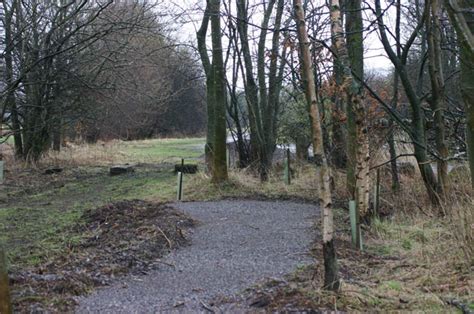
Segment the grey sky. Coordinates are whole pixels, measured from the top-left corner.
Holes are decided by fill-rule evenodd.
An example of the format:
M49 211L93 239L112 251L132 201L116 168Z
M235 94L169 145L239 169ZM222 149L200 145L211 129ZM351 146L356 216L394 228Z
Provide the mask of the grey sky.
M163 5L177 15L169 22L176 23L174 34L179 40L195 44L195 34L196 30L199 26L202 15L202 11L205 5L205 0L163 0ZM393 67L386 56L377 34L373 29L365 34L366 37L364 43L366 52L365 55L365 68L373 70L386 71ZM364 15L365 19L373 20L375 18L371 15L370 10L365 10ZM391 26L391 17L393 12L389 10L386 19L386 24ZM254 16L255 21L259 19L259 16ZM319 4L322 0L313 0Z

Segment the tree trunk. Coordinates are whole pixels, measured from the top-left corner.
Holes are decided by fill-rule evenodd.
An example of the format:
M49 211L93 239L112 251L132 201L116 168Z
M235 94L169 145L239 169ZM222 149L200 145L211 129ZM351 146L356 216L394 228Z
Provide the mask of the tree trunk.
M206 134L205 157L205 161L209 172L212 173L213 160L214 134L214 119L215 121L214 112L215 103L214 96L214 89L211 65L207 50L206 39L209 22L209 0L207 3L202 22L200 27L196 34L197 39L198 49L206 76L206 80L207 124Z
M297 136L295 145L296 147L296 158L301 161L307 161L309 157L308 150L309 146L305 139Z
M13 60L12 53L13 49L12 28L12 18L16 5L16 0L13 0L10 8L9 9L6 1L3 2L3 6L5 18L4 19L5 43L6 47L4 56L5 60L5 69L7 88L8 90L6 98L6 108L9 108L11 114L13 137L14 139L15 155L18 159L23 157L23 143L22 141L20 124L16 102L15 93L12 84L14 79L13 74Z
M10 297L9 282L8 275L6 258L5 253L3 246L0 245L0 313L5 314L12 313L11 301Z
M408 51L414 39L423 25L424 13L415 29L409 39L409 43L402 48L402 56L399 58L393 50L385 28L380 0L375 0L375 5L378 27L382 44L386 53L393 64L403 86L412 110L412 119L411 128L409 134L413 142L414 148L414 154L418 164L422 177L425 186L432 205L439 205L439 197L437 193L437 181L430 164L430 160L428 154L425 126L425 119L422 107L421 98L417 93L408 76L406 66Z
M313 149L315 158L318 183L318 192L321 206L323 210L323 251L325 271L324 282L324 288L331 290L338 290L340 285L338 274L336 252L334 244L334 228L332 204L332 199L330 187L330 182L329 169L325 155L320 116L317 101L314 78L312 71L312 63L309 48L310 44L306 28L303 6L300 0L293 0L295 16L298 31L298 35L300 50L301 66L302 78L309 110L312 132Z
M390 129L387 141L389 148L390 160L391 160L390 164L392 179L392 191L396 192L400 190L400 182L398 170L397 159L396 161L397 156L395 142L395 132L393 119L390 119L389 126ZM399 98L399 79L398 75L394 70L393 77L393 88L392 109L395 110L397 109ZM400 24L401 16L401 0L397 0L396 5L396 15L395 34L395 38L396 42L400 42L401 34L400 30L401 22ZM400 45L397 45L397 57L400 58L401 54L401 49Z
M461 92L464 103L466 118L466 138L472 187L474 190L474 70L474 14L472 10L474 6L474 0L465 0L461 1L455 0L445 0L445 5L451 22L455 28L458 39L458 44L460 48L461 78Z
M435 140L438 153L440 158L437 162L438 188L437 192L443 199L448 187L448 165L447 161L448 155L448 148L446 142L444 119L445 101L445 88L441 52L441 41L440 8L440 4L438 0L430 0L431 14L431 18L428 22L428 46L429 68L431 87L431 98L430 102L434 115Z
M214 88L214 136L212 181L215 183L221 183L227 180L228 176L227 168L226 147L227 132L226 127L226 98L225 69L223 59L223 52L221 39L222 37L220 22L220 0L209 0L209 9L211 25L212 49L212 84Z
M352 150L350 141L348 139L348 127L344 122L347 118L347 104L344 103L344 97L342 97L338 91L335 91L332 98L334 107L332 128L333 140L331 144L331 161L334 166L340 169L345 169L350 170L355 168L348 166L351 162L348 158L347 150L350 149ZM333 75L336 86L340 86L342 82L342 73L343 71L338 59L333 55L333 62L334 64L333 69L334 73ZM348 182L347 182L349 191L355 189L355 181L348 178L355 178L354 173L347 173Z
M347 95L347 106L352 108L354 117L355 131L355 149L356 153L355 157L356 161L355 168L355 198L357 206L358 219L368 219L369 207L369 162L370 158L369 153L369 145L366 112L363 102L363 90L362 86L354 77L355 74L359 80L363 80L363 60L362 27L361 4L359 0L352 0L347 3L351 11L351 17L352 23L348 23L350 28L351 54L348 53L348 49L344 40L341 18L340 4L338 0L330 0L331 33L334 38L335 48L336 55L343 67L343 83L341 87L345 95Z
M363 26L362 19L361 0L348 0L345 2L346 20L346 30L347 50L351 69L362 80L364 76L363 61ZM349 101L346 105L347 127L348 132L347 147L347 187L353 199L356 199L357 169L357 132L356 113L353 104ZM339 54L340 47L338 47L338 35L333 34L336 48ZM358 92L362 95L363 91L361 88Z
M258 165L258 171L262 182L268 180L269 167L271 167L273 154L275 148L276 132L276 115L278 110L279 100L279 96L282 82L283 68L285 62L282 61L278 67L280 40L280 29L284 6L284 0L278 0L276 11L272 41L271 58L268 72L266 71L267 61L267 36L270 19L277 0L270 0L265 9L260 27L259 39L257 53L256 80L254 77L254 70L251 51L250 51L248 35L248 2L245 0L237 0L237 28L239 33L245 70L244 77L244 83L246 98L248 106L251 136L251 151L253 156L257 155Z

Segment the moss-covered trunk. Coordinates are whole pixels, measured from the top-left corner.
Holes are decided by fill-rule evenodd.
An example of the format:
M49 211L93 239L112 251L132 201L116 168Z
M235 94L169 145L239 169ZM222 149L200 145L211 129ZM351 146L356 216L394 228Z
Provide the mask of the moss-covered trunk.
M214 88L214 136L212 180L215 183L220 183L228 179L226 152L226 141L227 137L226 126L226 104L227 100L226 96L225 75L225 70L223 58L222 39L220 20L220 0L209 0L210 8L211 33L212 43L212 84Z
M362 19L361 0L348 0L345 7L346 17L345 21L347 48L350 66L353 72L362 80L364 76L363 52L363 26ZM347 142L347 187L353 199L356 199L357 165L357 135L356 110L353 103L349 100L346 107L348 137ZM360 88L354 91L362 96L363 90ZM335 40L337 50L337 40ZM336 38L333 33L333 37Z

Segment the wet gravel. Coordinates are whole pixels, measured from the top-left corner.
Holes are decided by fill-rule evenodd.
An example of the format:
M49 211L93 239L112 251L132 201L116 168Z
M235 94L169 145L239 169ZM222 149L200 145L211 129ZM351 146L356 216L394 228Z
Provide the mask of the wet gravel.
M76 311L80 313L139 313L162 312L184 313L191 312L205 312L214 299L237 294L257 282L265 278L280 278L300 265L310 263L309 248L315 236L313 225L319 214L319 209L314 205L280 201L219 201L217 202L193 202L172 204L177 208L200 222L192 231L191 245L174 251L162 259L163 266L159 269L141 277L127 277L80 299Z

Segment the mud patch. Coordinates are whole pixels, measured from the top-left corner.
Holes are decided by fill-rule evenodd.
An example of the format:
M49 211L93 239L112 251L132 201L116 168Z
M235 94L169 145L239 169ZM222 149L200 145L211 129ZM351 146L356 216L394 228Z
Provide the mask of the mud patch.
M77 243L68 247L65 253L45 264L19 272L13 273L11 277L15 312L49 311L56 312L71 311L75 305L75 296L88 293L95 287L106 285L114 278L126 274L144 274L151 270L161 266L170 267L162 264L160 258L165 255L171 250L187 244L186 231L196 223L192 219L163 203L155 203L137 200L112 203L99 208L85 211L78 225L71 230L69 237L77 237Z

